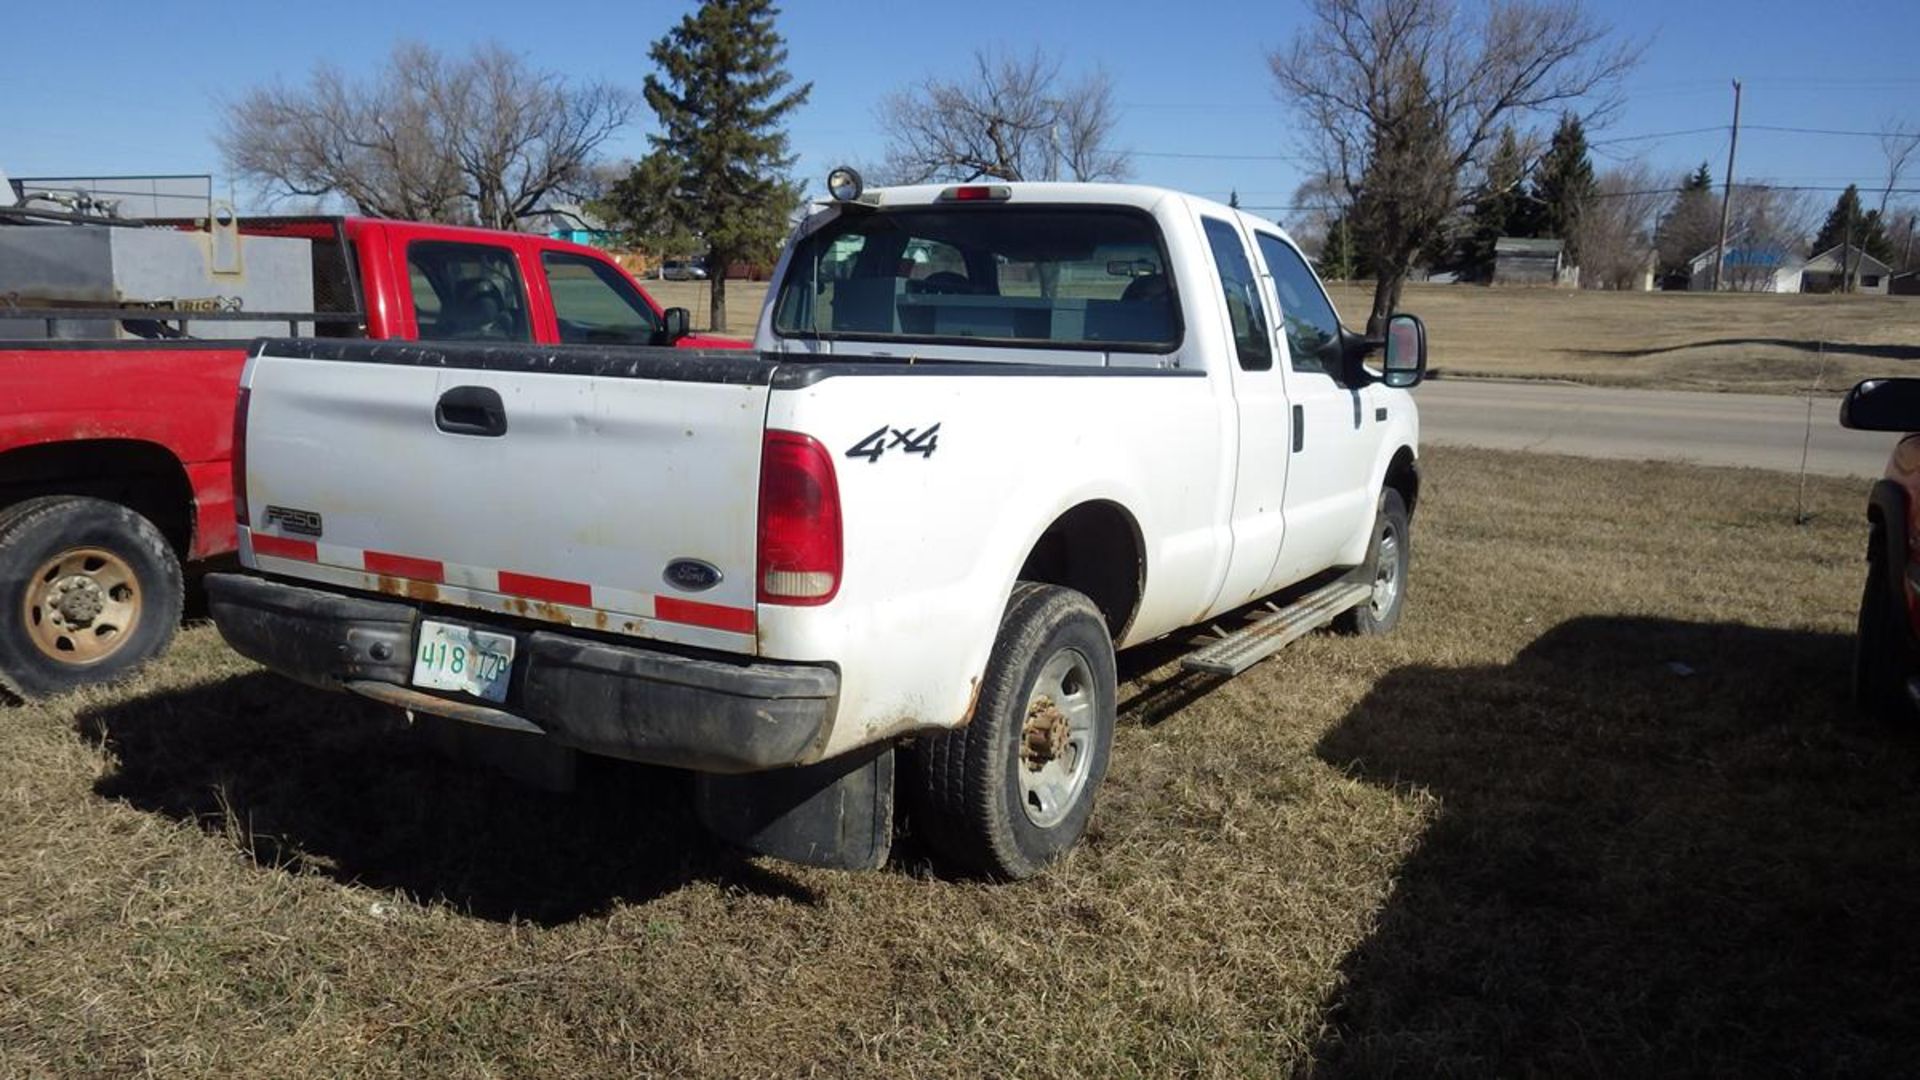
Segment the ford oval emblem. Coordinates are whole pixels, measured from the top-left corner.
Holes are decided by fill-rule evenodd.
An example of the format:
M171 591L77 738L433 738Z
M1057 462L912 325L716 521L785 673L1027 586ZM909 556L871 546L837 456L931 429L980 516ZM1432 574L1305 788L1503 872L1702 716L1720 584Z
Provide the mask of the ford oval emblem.
M680 557L669 563L663 575L667 583L681 590L697 592L707 590L718 584L723 578L722 572L711 564L701 560Z

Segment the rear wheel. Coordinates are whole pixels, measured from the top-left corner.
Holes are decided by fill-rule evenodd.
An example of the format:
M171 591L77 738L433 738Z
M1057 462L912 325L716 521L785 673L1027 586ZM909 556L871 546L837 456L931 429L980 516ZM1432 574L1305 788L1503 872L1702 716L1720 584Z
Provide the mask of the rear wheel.
M1080 593L1053 585L1018 584L1005 612L971 721L964 728L918 741L908 782L915 828L944 859L963 871L1006 880L1030 877L1071 848L1085 833L1108 761L1116 713L1116 678L1113 650L1106 623L1093 603Z
M0 686L20 698L40 697L122 677L165 649L178 625L182 607L182 570L169 544L149 520L124 506L91 497L55 496L26 500L0 512Z
M1905 686L1911 669L1905 614L1896 603L1879 543L1872 543L1869 550L1869 569L1860 605L1854 649L1852 694L1855 708L1863 715L1889 721L1910 722L1917 713Z

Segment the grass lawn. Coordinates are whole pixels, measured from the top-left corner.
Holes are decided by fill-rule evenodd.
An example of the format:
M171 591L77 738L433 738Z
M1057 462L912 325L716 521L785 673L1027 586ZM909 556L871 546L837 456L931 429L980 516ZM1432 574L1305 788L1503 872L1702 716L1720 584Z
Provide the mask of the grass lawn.
M1429 328L1432 364L1447 374L1563 379L1612 386L1802 394L1815 385L1837 392L1866 377L1914 373L1920 362L1920 298L1855 295L1639 293L1549 289L1409 285L1403 293L1401 308L1421 316ZM1350 326L1363 327L1372 299L1371 285L1336 284L1330 292Z
M1432 365L1444 374L1561 379L1611 386L1802 394L1814 386L1838 393L1864 377L1914 373L1920 366L1920 297L1607 292L1578 290L1408 285L1402 307L1422 317L1429 327ZM729 320L725 334L751 337L767 285L737 280L728 284ZM646 286L662 304L690 307L695 328L708 328L708 283L647 281ZM1349 327L1362 328L1371 303L1371 285L1334 283L1329 291Z
M1388 639L1312 637L1234 681L1182 678L1162 648L1123 660L1122 724L1091 840L1055 871L1013 887L945 880L927 871L908 836L889 870L849 875L736 857L699 835L676 773L608 765L573 796L537 795L440 758L391 711L280 681L232 655L201 625L139 684L0 713L0 1075L185 1074L1004 1076L1887 1074L1911 1071L1920 1028L1910 989L1920 958L1912 911L1920 881L1920 737L1854 722L1844 710L1851 618L1862 575L1864 484L1810 480L1811 524L1794 525L1790 475L1444 449L1429 454L1407 622Z

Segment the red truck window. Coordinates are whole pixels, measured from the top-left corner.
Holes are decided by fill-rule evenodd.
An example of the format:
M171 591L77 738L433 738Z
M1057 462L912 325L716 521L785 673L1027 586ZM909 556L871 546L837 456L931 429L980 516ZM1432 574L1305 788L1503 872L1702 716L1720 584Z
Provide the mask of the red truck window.
M547 252L543 257L561 342L567 344L649 344L658 342L661 320L634 287L609 265L589 257L561 252Z
M502 247L441 241L416 241L408 245L407 261L420 339L532 341L526 294L512 251Z

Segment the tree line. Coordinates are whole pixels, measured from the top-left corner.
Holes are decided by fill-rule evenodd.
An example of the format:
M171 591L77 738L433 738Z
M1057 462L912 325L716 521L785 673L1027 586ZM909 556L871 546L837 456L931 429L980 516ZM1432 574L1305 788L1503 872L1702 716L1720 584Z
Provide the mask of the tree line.
M792 78L773 0L705 0L650 47L642 92L542 70L497 45L452 58L418 44L401 44L373 76L356 81L323 64L302 85L257 87L228 104L219 143L235 175L278 197L341 198L365 214L510 228L570 200L587 206L654 254L703 254L713 269L710 325L725 325L727 266L769 261L801 205L785 124L812 89ZM1272 79L1304 132L1315 170L1295 201L1324 207L1286 222L1316 252L1323 275L1375 280L1370 332L1396 308L1403 283L1417 266L1486 278L1500 236L1558 237L1588 284L1628 287L1654 251L1662 274L1677 274L1719 235L1712 177L1704 165L1675 187L1636 163L1596 172L1586 131L1612 114L1640 52L1572 0L1309 0L1306 20L1289 44L1268 56ZM884 159L863 169L876 182L1126 179L1131 155L1117 143L1113 83L1101 69L1075 70L1038 48L1022 53L978 49L960 77L929 76L880 99L874 113L887 138ZM1747 185L1733 191L1733 230L1748 246L1794 242L1806 232L1806 205L1781 190ZM1886 199L1920 136L1910 137L1874 211L1850 188L1819 234L1855 234L1859 247L1883 259L1894 254ZM602 151L645 105L657 127L639 161L606 162ZM1915 216L1905 213L1908 251Z

